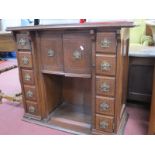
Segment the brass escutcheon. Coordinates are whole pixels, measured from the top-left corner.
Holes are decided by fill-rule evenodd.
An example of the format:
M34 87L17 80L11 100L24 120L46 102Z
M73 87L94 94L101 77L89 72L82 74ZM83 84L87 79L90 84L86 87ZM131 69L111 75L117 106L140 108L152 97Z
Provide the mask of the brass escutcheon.
M110 47L111 41L105 38L104 40L101 40L101 48L106 48Z
M108 128L109 124L105 121L101 121L103 122L100 122L100 128L104 129Z
M101 71L106 71L110 70L110 69L112 65L105 61L104 60L101 64Z

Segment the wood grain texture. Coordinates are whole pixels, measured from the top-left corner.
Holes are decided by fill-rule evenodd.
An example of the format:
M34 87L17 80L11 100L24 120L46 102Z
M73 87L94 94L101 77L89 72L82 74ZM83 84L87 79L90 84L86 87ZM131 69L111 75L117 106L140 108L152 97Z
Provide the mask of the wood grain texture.
M110 55L96 54L96 74L99 75L115 76L116 72L116 56L114 55ZM107 63L107 67L102 66L105 65L106 65Z
M0 52L9 52L16 51L16 45L13 39L13 37L12 33L8 32L4 33L0 33Z
M102 115L96 114L96 129L100 131L107 132L113 132L113 117L109 116ZM102 126L102 123L104 122L108 125L104 128L104 126Z
M55 71L63 71L63 58L62 41L62 34L60 33L56 33L46 32L47 31L40 33L40 47L41 57L41 61L42 69L50 71L50 70ZM54 53L49 53L52 52Z
M126 83L126 73L127 75L126 66L128 49L127 42L128 35L125 35L128 31L124 32L124 39L120 35L120 31L123 26L128 27L133 25L130 23L120 23L84 24L57 25L49 26L43 26L8 28L8 30L12 30L16 40L16 44L18 44L17 38L26 35L31 47L28 49L18 49L17 55L19 64L20 78L22 87L25 112L24 116L28 118L45 120L46 123L59 129L64 128L69 131L76 131L79 133L92 134L90 133L107 134L117 134L121 119L122 111L125 99L125 95ZM101 64L103 60L110 62L110 71L100 71ZM29 83L23 80L26 73L34 75L34 79ZM105 37L110 41L110 43L102 42L110 46L105 49L99 45ZM100 106L103 102L107 102L109 109L103 110L105 105ZM29 62L27 65L23 64L23 58L28 57ZM29 97L25 94L30 90L36 95L31 97L31 93L29 93Z
M63 41L64 59L64 70L65 72L74 73L85 74L83 73L90 74L91 72L91 42L89 33L73 33L69 34L64 34L63 37Z
M29 85L34 85L35 83L33 71L31 70L22 69L21 72L22 70L22 75L23 83Z
M96 50L97 52L110 53L116 53L116 36L114 32L99 32L101 33L97 33L96 46Z
M32 56L31 52L19 52L18 57L19 55L19 66L25 68L32 68L32 62L33 64L32 60ZM24 62L25 61L27 62Z
M96 113L101 114L108 115L112 115L113 117L114 113L114 106L115 102L114 98L104 97L100 96L96 96ZM101 105L103 104L104 105L107 107L103 108L105 107Z
M96 76L96 94L99 95L108 96L115 97L115 78L111 77L106 77ZM102 87L105 83L105 87L106 86L110 88L106 91L107 90L103 91L104 87L102 90Z

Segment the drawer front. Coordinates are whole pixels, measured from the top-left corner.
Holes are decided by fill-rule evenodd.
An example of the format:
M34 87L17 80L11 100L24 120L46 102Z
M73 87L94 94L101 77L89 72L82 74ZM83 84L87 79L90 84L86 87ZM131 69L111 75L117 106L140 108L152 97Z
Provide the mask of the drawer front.
M32 70L28 70L22 69L21 72L22 70L22 75L23 83L26 84L34 85L34 75Z
M72 33L73 34L65 34L63 37L64 56L64 64L65 72L74 73L79 73L83 74L87 73L91 73L91 42L89 34L85 33L76 34Z
M113 128L114 118L110 116L105 116L96 114L96 129L104 132L113 132Z
M115 69L116 71L116 56L114 55L106 55L96 54L96 74L101 75L109 75L114 76L116 72Z
M106 32L100 32L102 33L97 33L96 46L96 51L99 52L111 53L115 53L116 51L116 37L115 33L109 32L110 33Z
M19 63L20 67L32 68L32 56L30 52L19 52L18 55Z
M62 35L58 33L59 34L53 34L49 32L44 32L42 33L41 34L41 55L42 69L45 70L58 71L62 71L63 69L63 57L62 40Z
M38 104L35 102L30 101L26 101L27 112L33 115L38 115L39 113Z
M22 49L27 50L31 50L31 46L30 41L28 34L18 34L16 35L17 39L17 49L21 49L22 51Z
M96 91L97 95L111 96L114 97L115 93L115 78L109 77L96 77Z
M36 94L36 90L35 86L24 86L24 92L26 100L29 100L36 101L37 97Z
M112 115L113 117L114 113L114 99L113 98L103 97L97 96L96 99L96 112L100 114Z

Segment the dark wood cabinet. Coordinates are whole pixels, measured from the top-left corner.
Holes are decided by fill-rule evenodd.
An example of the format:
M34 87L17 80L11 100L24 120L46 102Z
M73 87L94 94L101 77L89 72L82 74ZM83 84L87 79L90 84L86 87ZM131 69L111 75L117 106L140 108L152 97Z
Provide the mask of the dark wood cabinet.
M125 114L125 95L127 80L128 56L129 31L128 28L133 26L132 22L110 22L94 24L93 23L61 25L32 26L26 27L13 27L7 29L12 31L16 40L17 54L19 65L20 78L22 87L25 112L24 117L27 121L32 121L54 128L78 134L117 134L122 126Z

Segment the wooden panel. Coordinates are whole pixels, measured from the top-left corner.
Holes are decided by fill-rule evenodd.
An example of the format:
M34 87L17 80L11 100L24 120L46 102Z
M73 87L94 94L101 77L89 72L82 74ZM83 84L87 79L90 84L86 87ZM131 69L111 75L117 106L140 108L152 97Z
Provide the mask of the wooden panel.
M31 47L30 38L28 34L18 34L16 35L17 43L17 49L26 50L31 50Z
M35 102L30 101L26 101L26 105L27 109L26 111L30 114L35 115L39 115L39 113L38 104Z
M97 113L96 118L96 129L104 132L113 132L113 117L101 115L98 115Z
M47 31L40 33L40 39L41 37L40 44L41 60L42 65L41 65L43 70L54 71L63 71L63 57L62 40L62 35L60 33L56 33L46 32Z
M19 65L20 67L31 68L32 68L32 54L29 52L20 52L18 53Z
M110 96L114 97L115 95L115 78L109 77L101 77L97 76L96 79L96 94L99 95Z
M114 76L116 71L116 56L114 55L108 55L96 54L96 74L101 75L109 75Z
M21 72L22 70L22 75L23 83L25 84L34 85L34 75L32 70L28 70L22 69Z
M86 74L91 72L90 68L91 66L91 42L89 34L85 33L81 33L77 34L71 33L73 34L65 34L63 35L63 39L64 57L64 64L65 72L74 73Z
M116 37L115 33L111 32L100 32L98 33L97 34L96 47L96 51L98 52L111 53L115 53L116 51Z
M10 33L6 32L0 32L0 52L3 52L16 51L16 46L14 41L13 38L12 34L9 32Z
M152 90L153 88L152 94L151 109L150 113L149 126L148 134L152 134L155 135L155 64L154 67L153 81Z
M37 97L36 93L36 89L35 86L24 86L24 90L25 98L28 100L36 101Z
M43 74L43 79L42 79L44 83L44 92L46 97L44 101L46 108L48 114L52 111L59 105L63 102L62 93L62 76L58 76L54 75Z
M151 101L152 88L153 74L153 58L147 58L134 57L130 57L129 62L130 63L129 68L128 86L128 99L131 100L139 101L144 102L150 103Z
M91 113L91 90L92 92L91 87L91 79L77 78L72 78L68 77L66 78L67 77L63 78L63 98L64 102L71 104L82 105L83 105L84 112L87 113Z
M100 114L110 115L114 115L114 100L115 102L114 98L111 98L98 96L96 98L96 112Z

